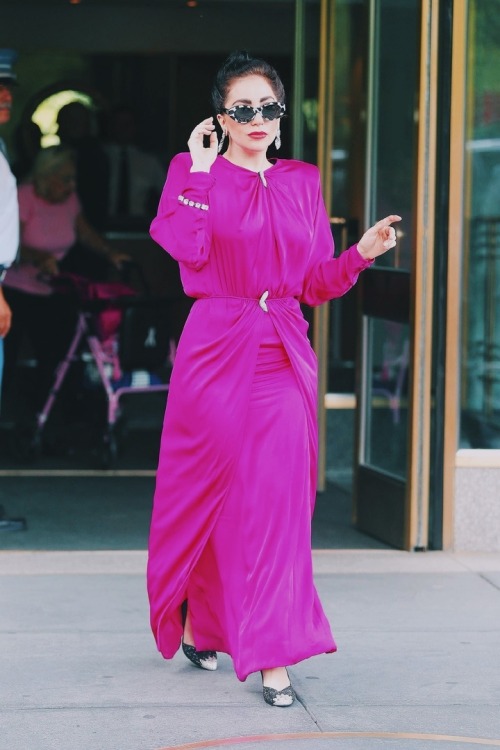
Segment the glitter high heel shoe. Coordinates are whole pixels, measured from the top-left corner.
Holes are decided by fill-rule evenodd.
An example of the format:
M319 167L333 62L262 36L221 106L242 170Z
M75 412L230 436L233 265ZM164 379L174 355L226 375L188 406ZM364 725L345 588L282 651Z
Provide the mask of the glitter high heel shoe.
M195 646L187 644L182 641L182 650L186 657L197 667L210 671L215 671L217 668L217 653L214 651L197 651Z
M288 707L294 702L296 695L290 683L288 686L281 690L277 690L271 687L263 686L263 695L265 702L272 706L279 707ZM261 671L262 679L263 675Z

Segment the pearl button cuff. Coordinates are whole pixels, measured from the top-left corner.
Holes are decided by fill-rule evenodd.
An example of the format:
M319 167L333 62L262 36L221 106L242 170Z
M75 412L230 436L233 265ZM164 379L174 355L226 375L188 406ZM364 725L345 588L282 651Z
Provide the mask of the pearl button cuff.
M209 207L208 205L199 202L193 201L187 198L180 194L178 197L179 202L187 206L194 207L204 211L208 211Z

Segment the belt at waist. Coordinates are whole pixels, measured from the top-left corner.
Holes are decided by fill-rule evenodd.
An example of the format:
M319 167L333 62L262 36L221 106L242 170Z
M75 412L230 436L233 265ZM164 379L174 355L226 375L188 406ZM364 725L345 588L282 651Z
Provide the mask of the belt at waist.
M259 297L249 297L237 295L223 294L213 294L198 298L199 299L235 299L245 301L256 301L264 312L268 312L267 301L278 300L297 299L291 295L273 296L269 297L269 293L267 290Z

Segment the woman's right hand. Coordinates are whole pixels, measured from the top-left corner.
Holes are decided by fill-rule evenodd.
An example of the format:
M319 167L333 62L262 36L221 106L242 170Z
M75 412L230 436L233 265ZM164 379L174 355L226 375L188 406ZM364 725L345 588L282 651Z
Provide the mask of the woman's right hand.
M58 263L54 255L50 253L27 245L21 244L20 251L20 260L33 265L37 268L40 276L52 277L59 274L59 270ZM21 223L21 232L24 225Z
M218 153L217 149L218 145L213 117L209 117L198 124L193 130L188 141L188 146L191 154L192 162L191 172L210 172L210 169L216 158ZM209 136L209 145L205 147L204 142L204 136Z

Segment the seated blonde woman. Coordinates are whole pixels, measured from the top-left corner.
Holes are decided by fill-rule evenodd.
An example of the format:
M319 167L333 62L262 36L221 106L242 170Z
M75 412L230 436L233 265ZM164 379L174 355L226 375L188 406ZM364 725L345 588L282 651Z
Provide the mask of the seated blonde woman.
M6 381L10 379L17 360L18 348L23 336L27 337L32 347L37 363L37 393L35 409L46 395L51 383L55 366L63 357L74 329L76 313L67 297L54 292L52 279L59 274L59 265L76 242L104 256L117 267L127 257L112 250L101 235L85 220L76 191L76 169L73 151L66 146L53 146L40 151L34 163L32 181L22 184L18 190L20 217L20 249L18 262L9 269L4 282L4 292L13 313L12 328L6 344Z

